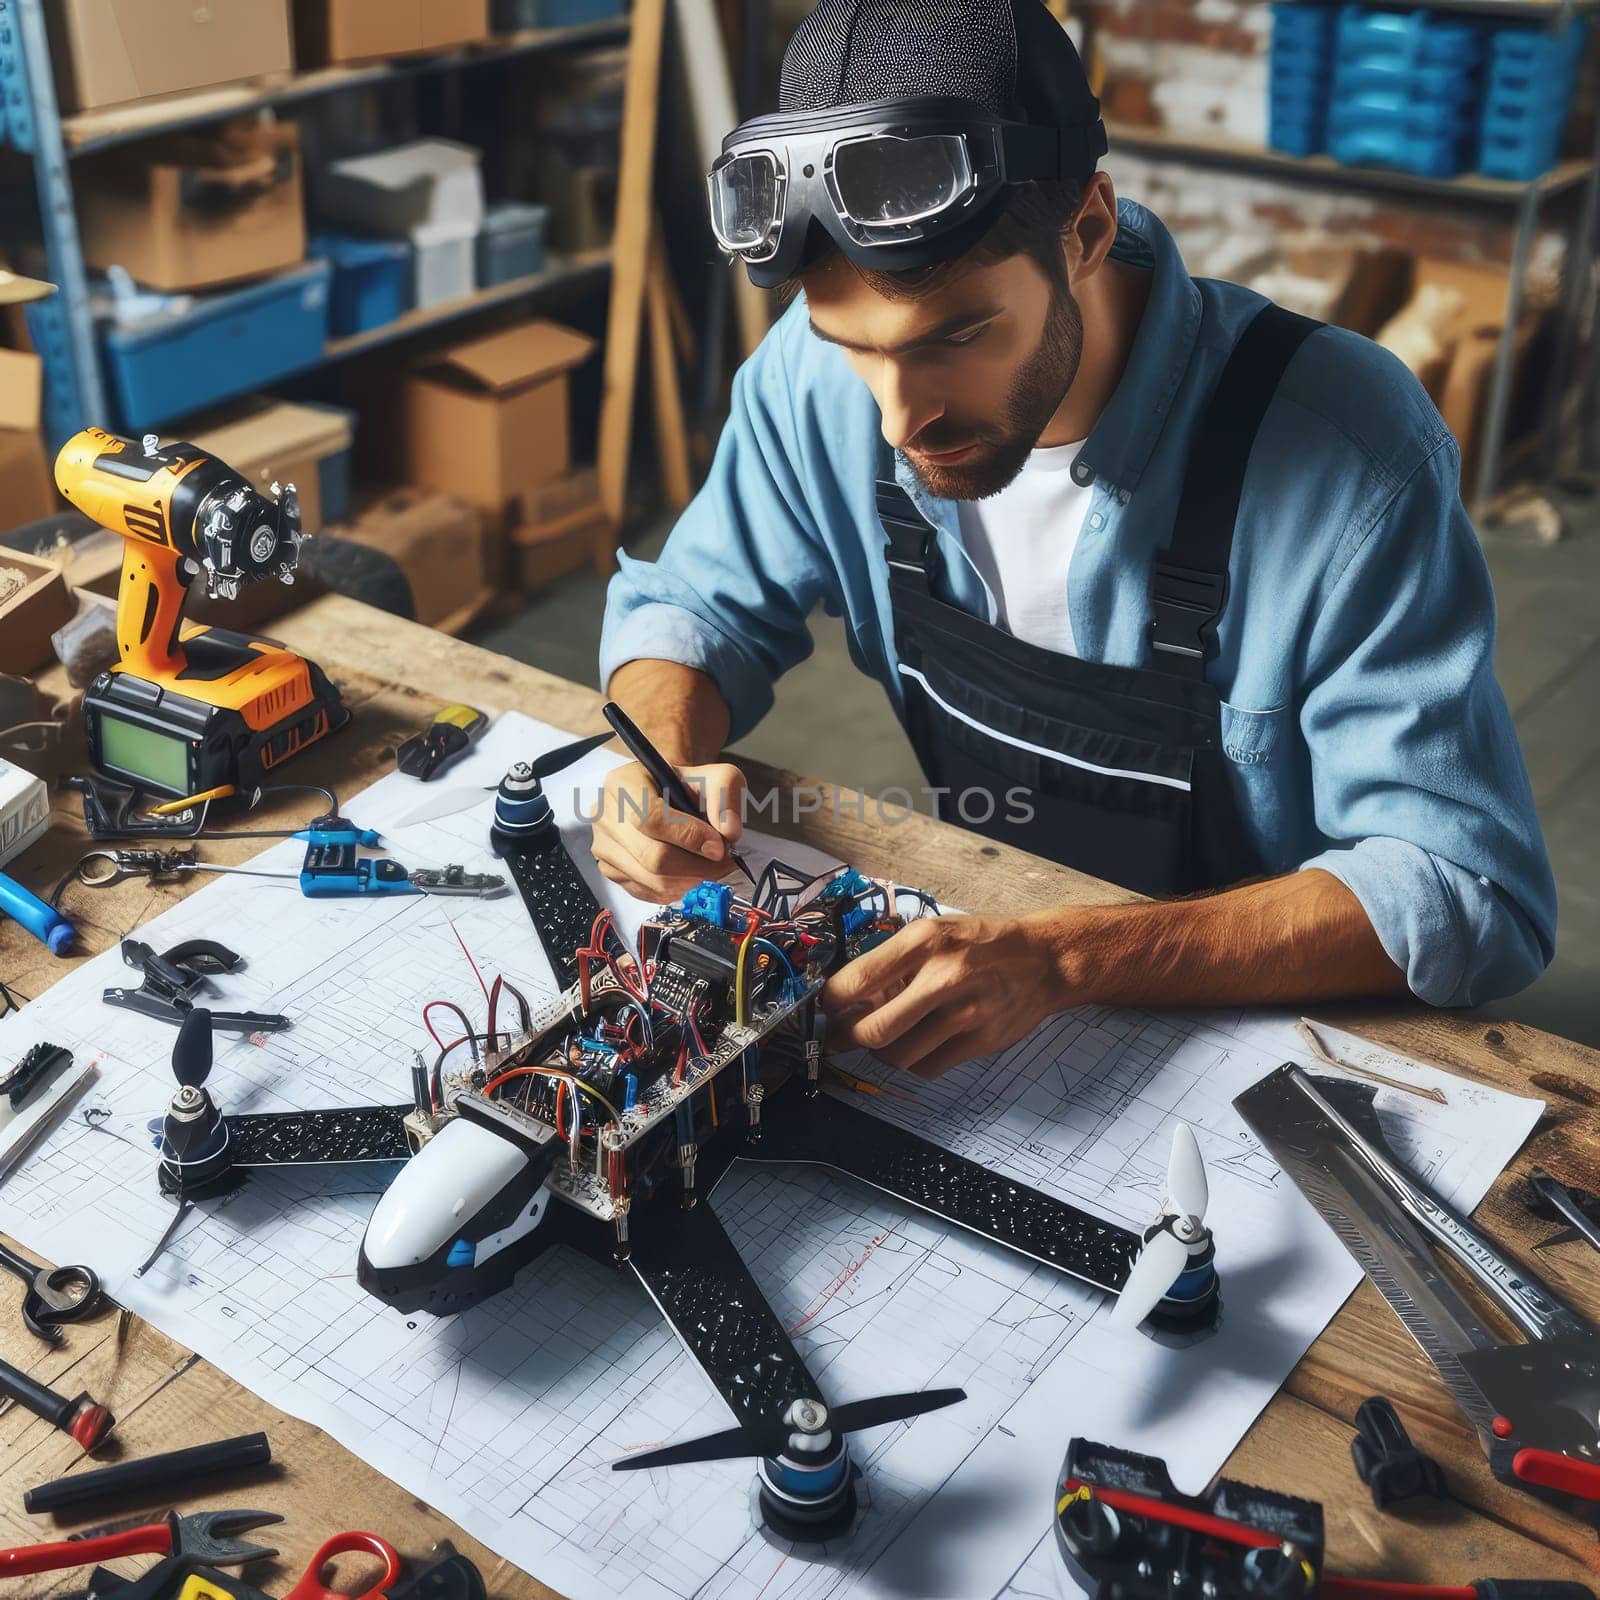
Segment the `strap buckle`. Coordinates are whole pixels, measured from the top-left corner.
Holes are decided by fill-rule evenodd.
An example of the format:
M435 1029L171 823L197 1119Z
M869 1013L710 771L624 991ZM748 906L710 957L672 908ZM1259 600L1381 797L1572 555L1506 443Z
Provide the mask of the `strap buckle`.
M1171 671L1197 678L1203 677L1205 663L1215 652L1215 628L1227 600L1228 574L1194 570L1158 560L1153 566L1150 586L1152 609L1149 637L1152 651L1168 659L1159 663Z
M886 535L885 558L894 579L908 584L922 592L929 592L939 561L935 530L897 483L879 479L876 493L877 511Z

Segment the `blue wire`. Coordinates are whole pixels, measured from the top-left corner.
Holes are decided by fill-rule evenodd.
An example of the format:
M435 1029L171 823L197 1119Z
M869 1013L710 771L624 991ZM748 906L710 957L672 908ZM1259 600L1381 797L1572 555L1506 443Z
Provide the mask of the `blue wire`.
M752 941L753 946L763 946L774 953L783 963L789 978L793 979L796 975L792 964L782 950L769 940L756 936Z

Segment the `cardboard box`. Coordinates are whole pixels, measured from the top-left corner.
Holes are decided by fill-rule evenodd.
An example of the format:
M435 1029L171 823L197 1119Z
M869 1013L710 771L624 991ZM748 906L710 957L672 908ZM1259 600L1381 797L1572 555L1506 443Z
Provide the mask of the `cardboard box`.
M76 610L62 567L53 561L0 547L0 673L30 674L54 660L50 636L73 616Z
M365 546L386 556L404 577L412 598L415 620L434 627L448 621L464 627L461 617L482 607L493 594L485 573L485 525L481 511L438 492L418 488L398 491L373 504L329 536Z
M550 523L516 529L512 534L511 555L512 577L517 589L524 593L534 593L593 563L598 540L609 537L609 525L603 509L597 504L576 510Z
M301 66L368 61L394 56L453 48L487 39L490 35L489 0L295 0L295 43Z
M52 0L44 6L61 110L70 112L290 70L293 63L287 0L132 0Z
M346 229L352 227L389 237L404 237L420 225L446 223L470 225L474 230L481 224L485 208L481 149L458 141L433 138L415 140L370 154L332 162L319 176L315 185L318 210Z
M0 531L8 531L54 514L62 504L56 492L40 428L42 392L42 365L37 355L0 348Z
M294 126L252 123L231 123L216 131L136 146L83 162L78 169L80 230L86 262L95 269L121 265L139 282L164 291L188 291L260 277L297 264L306 257L304 198L298 131Z
M196 419L163 442L182 440L195 444L247 477L257 488L267 492L273 482L295 485L299 497L302 529L308 536L322 529L321 462L351 448L353 440L352 413L339 408L287 402L253 395L228 409Z
M1288 252L1288 268L1294 275L1320 280L1330 287L1325 320L1370 337L1406 304L1412 284L1412 258L1398 249L1330 244L1301 247Z
M1461 453L1461 482L1469 500L1476 485L1483 431L1499 340L1499 329L1481 326L1468 331L1456 344L1437 402L1443 419L1456 439ZM1512 414L1508 414L1508 436L1515 436L1515 403L1537 323L1536 319L1523 320L1516 336L1513 353Z
M406 374L400 397L400 439L409 480L446 492L514 525L526 522L535 491L566 474L570 460L569 371L594 351L594 340L553 322L537 319L440 351Z

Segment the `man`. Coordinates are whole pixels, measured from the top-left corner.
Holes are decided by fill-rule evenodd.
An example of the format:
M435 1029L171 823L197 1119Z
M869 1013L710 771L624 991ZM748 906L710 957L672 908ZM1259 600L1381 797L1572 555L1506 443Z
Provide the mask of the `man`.
M1286 314L1239 286L1190 279L1166 230L1095 170L1105 134L1074 48L1037 0L823 0L793 35L783 61L779 111L730 134L710 181L713 229L758 283L801 290L735 379L730 416L709 479L653 564L624 559L609 596L601 665L611 693L715 803L712 825L622 799L654 794L637 767L614 774L593 848L605 873L657 901L722 868L740 830L738 773L714 758L771 707L771 683L810 651L805 619L816 602L845 619L853 659L884 683L950 818L1163 899L1145 905L919 921L833 979L823 997L840 1040L927 1075L1007 1045L1055 1010L1085 1002L1173 1005L1282 1003L1409 990L1433 1005L1469 1005L1524 987L1553 954L1554 890L1518 745L1492 671L1493 605L1488 573L1458 494L1458 448L1416 380L1369 341Z

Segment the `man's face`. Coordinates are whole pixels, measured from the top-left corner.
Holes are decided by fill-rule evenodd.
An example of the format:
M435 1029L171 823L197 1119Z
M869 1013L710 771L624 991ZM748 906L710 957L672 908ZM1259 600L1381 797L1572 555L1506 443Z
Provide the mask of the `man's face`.
M837 254L807 273L804 284L813 332L844 349L846 358L878 400L885 440L905 454L931 495L949 499L979 499L995 494L1014 479L1074 381L1082 352L1082 319L1076 302L1065 288L1057 289L1034 259L1020 254L991 266L973 268L921 298L895 301L876 292Z

